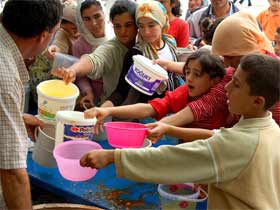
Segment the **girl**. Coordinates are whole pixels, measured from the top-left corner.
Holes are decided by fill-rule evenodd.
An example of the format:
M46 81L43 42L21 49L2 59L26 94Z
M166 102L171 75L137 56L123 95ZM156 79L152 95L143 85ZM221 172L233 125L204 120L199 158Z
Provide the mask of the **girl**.
M155 94L151 97L141 93L135 89L130 86L125 80L125 76L133 62L132 60L132 56L137 54L141 54L150 59L164 58L168 60L176 61L175 44L175 40L171 37L166 34L168 27L168 18L164 6L160 3L156 1L149 1L139 5L136 11L136 22L139 28L138 41L136 45L131 49L128 52L125 57L122 71L117 88L108 99L102 106L115 106L123 104L131 104L139 102L146 102L151 99L159 96L167 89L172 91L173 90L180 85L181 78L173 73L169 73L169 77L168 82L161 85L161 89L158 89L157 92L159 95Z
M200 98L205 94L224 77L225 71L222 62L220 58L212 55L208 52L202 51L197 51L189 56L185 64L184 69L186 84L179 87L172 92L167 92L164 98L157 98L146 103L140 103L132 105L102 108L94 108L86 111L84 116L90 118L96 116L98 121L96 129L99 129L104 119L109 115L120 118L135 118L139 119L149 117L153 117L159 120L169 113L175 113L187 106L187 104ZM228 113L226 108L222 111L216 112L203 119L188 126L195 127L211 129L219 128L222 124L223 125ZM99 130L95 131L99 133Z

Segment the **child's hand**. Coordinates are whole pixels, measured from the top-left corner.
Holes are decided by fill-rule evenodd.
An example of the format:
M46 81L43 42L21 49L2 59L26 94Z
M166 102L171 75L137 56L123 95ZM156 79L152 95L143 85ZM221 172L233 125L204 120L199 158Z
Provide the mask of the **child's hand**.
M157 59L153 61L153 64L158 64L159 65L166 70L168 70L169 62L168 60L161 59Z
M151 129L149 130L148 131L148 137L152 142L154 144L163 137L163 136L167 131L169 127L169 125L161 122L158 122L154 123L146 124L147 127Z
M59 68L52 70L51 74L52 73L55 77L56 76L64 80L65 83L68 84L71 82L75 81L77 72L76 74L76 72L75 69L70 68L66 68L68 69L61 67L63 68Z
M49 46L46 52L46 55L49 60L54 60L55 54L55 53L60 51L59 47L56 46L56 45L53 45Z
M106 108L101 108L95 107L85 111L84 114L85 119L92 118L96 117L97 118L97 122L95 126L94 127L94 133L97 134L101 131L102 132L104 131L103 126L103 122L106 117L110 115L110 113L108 109Z
M80 165L83 167L89 167L99 169L103 168L112 163L114 163L114 150L106 150L102 149L100 150L93 150L85 154L80 160Z

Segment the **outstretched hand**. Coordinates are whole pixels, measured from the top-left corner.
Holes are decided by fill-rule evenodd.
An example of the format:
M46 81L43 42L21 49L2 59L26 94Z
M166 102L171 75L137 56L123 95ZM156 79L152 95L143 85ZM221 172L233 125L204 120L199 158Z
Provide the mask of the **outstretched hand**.
M108 108L105 108L95 107L90 109L89 109L84 112L84 115L85 119L92 118L96 117L97 121L95 126L94 127L94 132L95 134L99 134L99 132L103 132L104 131L103 127L104 119L110 115Z
M99 150L93 150L85 154L80 160L80 165L83 167L89 167L97 169L99 169L103 168L112 163L114 163L114 150L106 150L103 149Z
M161 122L158 122L154 123L147 124L145 125L149 128L148 133L148 137L152 142L154 144L159 140L162 138L163 138L164 134L168 131L169 125Z
M55 76L59 77L59 78L63 79L63 80L66 84L70 84L68 83L75 81L76 77L76 72L75 70L70 68L66 68L62 67L62 68L53 69L51 73Z

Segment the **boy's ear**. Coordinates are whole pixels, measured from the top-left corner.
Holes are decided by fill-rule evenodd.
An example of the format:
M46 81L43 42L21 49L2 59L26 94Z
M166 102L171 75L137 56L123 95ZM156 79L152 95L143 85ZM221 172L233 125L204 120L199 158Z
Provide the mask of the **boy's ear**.
M255 101L254 99L254 104L256 107L257 108L263 110L264 110L265 104L265 98L261 96L256 96Z

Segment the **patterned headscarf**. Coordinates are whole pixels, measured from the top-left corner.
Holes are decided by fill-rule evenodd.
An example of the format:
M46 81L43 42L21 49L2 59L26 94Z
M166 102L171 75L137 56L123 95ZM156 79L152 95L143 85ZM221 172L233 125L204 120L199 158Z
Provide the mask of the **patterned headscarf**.
M241 56L256 52L262 52L267 51L273 53L274 51L270 41L266 38L265 34L261 31L256 18L252 15L246 12L242 11L232 15L228 17L220 23L215 32L212 43L212 50L213 54L225 56Z
M169 45L169 47L170 47L175 50L176 46L176 42L174 38L171 36L167 34L168 29L169 27L169 23L167 13L165 8L160 2L156 1L145 1L147 2L140 3L137 8L136 13L136 21L138 24L138 19L142 17L145 17L150 18L156 22L158 24L159 24L162 29L162 38L165 43ZM145 42L139 32L136 47L137 47L142 51L145 56L151 59L158 59L157 51L152 46Z
M137 24L139 18L141 17L145 17L150 18L156 22L158 24L159 24L162 29L162 40L168 45L172 52L175 61L177 59L175 51L176 51L176 42L174 38L166 33L167 33L169 27L169 23L167 13L165 8L160 2L156 1L148 1L139 4L136 11L136 22ZM146 57L153 60L159 58L158 54L156 49L148 43L144 41L139 32L138 34L138 39L135 48L139 49L143 54ZM165 89L171 90L175 90L174 83L175 85L174 79L175 77L175 81L178 76L172 72L167 73L169 77L168 81L163 81L156 91L158 94L162 94Z

